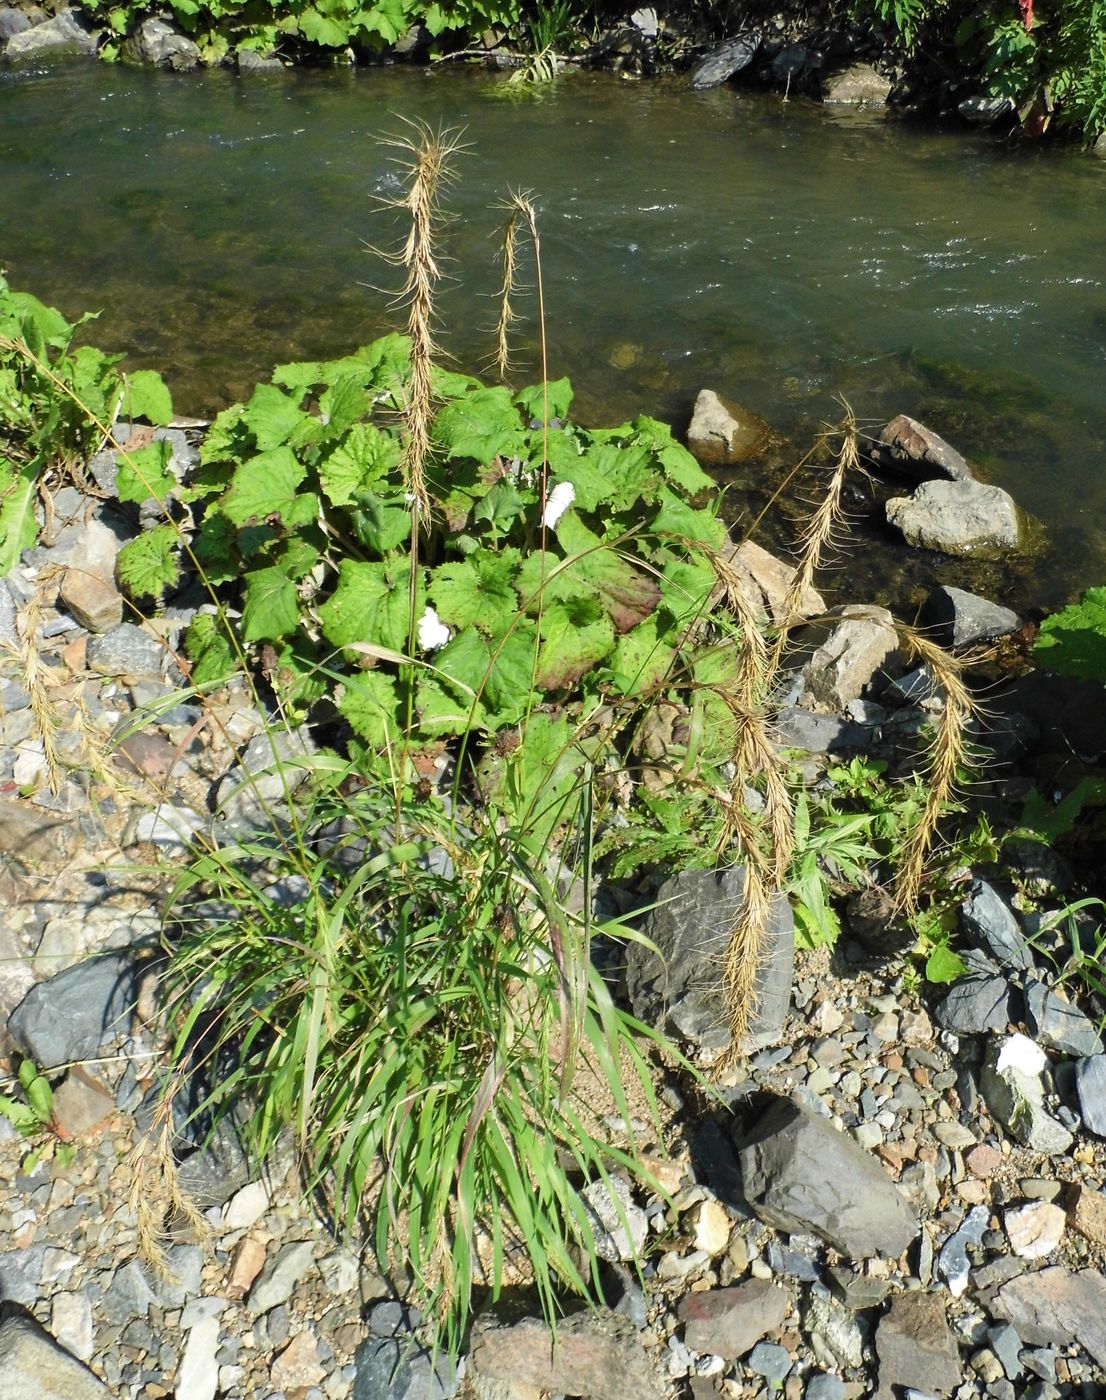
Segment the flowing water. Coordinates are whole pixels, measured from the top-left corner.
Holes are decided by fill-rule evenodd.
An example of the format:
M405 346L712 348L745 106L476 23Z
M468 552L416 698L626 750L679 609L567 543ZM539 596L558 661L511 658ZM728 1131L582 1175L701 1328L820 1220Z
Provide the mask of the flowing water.
M177 76L89 65L38 73L0 72L0 263L11 281L72 313L100 308L95 341L167 372L180 411L207 414L244 393L279 360L337 355L399 323L381 291L397 277L367 246L394 243L398 225L379 203L400 189L395 151L379 141L413 119L466 129L446 243L457 282L442 299L443 339L462 367L476 370L491 347L498 201L509 188L533 190L540 210L552 375L570 374L577 391L576 415L595 423L647 412L684 426L698 388L711 386L768 419L782 440L761 482L734 487L734 510L752 512L823 420L839 417L842 394L866 425L908 411L942 433L1046 526L1044 547L1029 559L989 572L909 554L869 527L837 590L855 596L874 589L909 604L939 566L948 581L986 586L1023 605L1057 603L1106 572L1106 160L1000 144L986 134L924 130L878 115L851 114L729 89L694 94L679 80L635 84L581 73L520 102L499 77L459 70L307 72L243 79L222 72ZM522 324L534 379L533 325Z

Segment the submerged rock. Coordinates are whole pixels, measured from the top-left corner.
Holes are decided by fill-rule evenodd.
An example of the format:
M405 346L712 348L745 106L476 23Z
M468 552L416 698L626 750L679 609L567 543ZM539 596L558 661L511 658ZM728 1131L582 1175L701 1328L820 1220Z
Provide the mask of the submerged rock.
M999 487L972 481L935 481L924 482L911 497L892 498L885 503L888 522L901 531L908 544L949 554L983 559L996 557L1018 549L1021 542L1021 529L1017 507L1011 496Z
M888 422L881 431L872 449L872 456L881 466L888 466L921 480L942 477L952 480L975 480L974 475L963 456L939 435L908 415L899 415Z
M733 465L748 460L762 448L770 435L767 425L759 418L709 389L704 389L698 394L688 432L688 445L691 452L704 466L717 467Z
M824 78L822 85L822 100L824 104L881 106L885 105L893 84L869 64L857 63L840 72Z

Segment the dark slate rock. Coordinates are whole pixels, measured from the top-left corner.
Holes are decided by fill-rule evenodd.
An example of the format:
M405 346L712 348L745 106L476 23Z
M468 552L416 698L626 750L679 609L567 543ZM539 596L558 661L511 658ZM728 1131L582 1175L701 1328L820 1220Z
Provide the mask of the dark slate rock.
M126 1030L135 996L136 964L130 950L117 950L85 960L32 987L8 1020L8 1030L14 1040L39 1068L45 1070L96 1056L104 1043Z
M0 45L16 35L24 32L32 27L29 19L21 11L4 6L0 6Z
M1024 1369L1019 1355L1024 1344L1013 1326L1008 1323L1004 1323L988 1328L988 1340L990 1347L1000 1362L1007 1378L1012 1381L1020 1378Z
M680 1301L678 1315L685 1328L684 1339L687 1346L698 1353L719 1355L730 1361L743 1357L767 1334L782 1325L789 1306L788 1294L769 1280L752 1279L730 1286L686 1294Z
M962 927L976 945L989 951L1002 969L1031 969L1034 965L1024 930L1010 906L989 882L976 878L970 886L967 896L961 905L960 918Z
M804 1400L843 1400L845 1389L844 1383L839 1377L829 1374L814 1375L808 1380L804 1393Z
M879 1387L874 1400L897 1400L903 1388L921 1384L926 1394L947 1395L960 1383L961 1369L958 1348L948 1328L944 1301L940 1295L911 1291L898 1294L881 1320L876 1335L876 1348L879 1361Z
M0 1400L94 1400L109 1400L109 1390L89 1368L61 1346L27 1312L8 1304L0 1312Z
M778 748L794 749L813 754L831 754L864 749L871 744L875 732L872 726L852 722L832 714L818 714L796 707L784 707L778 712L773 728L773 739Z
M646 921L644 931L661 955L635 942L627 950L627 985L635 1016L708 1052L727 1049L731 1040L719 969L730 933L744 900L745 867L735 866L722 870L681 872L664 883L657 894L657 905ZM757 1006L745 1048L750 1051L778 1040L789 1005L794 956L794 923L786 896L776 895L772 902L757 990Z
M435 1365L427 1351L409 1339L374 1339L363 1342L357 1349L354 1360L356 1370L353 1389L353 1400L450 1400L457 1392L457 1377L450 1374L448 1359L440 1355Z
M779 1388L790 1372L793 1364L793 1358L786 1348L778 1344L761 1342L754 1347L746 1363L748 1369L768 1380L773 1389Z
M1067 1346L1074 1338L1101 1366L1106 1367L1106 1278L1096 1269L1087 1269L1076 1273L1061 1267L1049 1267L1017 1278L1002 1287L990 1305L992 1314L1011 1323L1021 1338L1028 1343Z
M934 640L944 647L959 647L993 639L1016 631L1020 624L1019 616L1011 610L964 590L948 586L939 586L930 593L923 608L920 620L923 626L932 632Z
M1100 1137L1106 1137L1106 1056L1096 1055L1078 1060L1076 1067L1076 1086L1084 1128Z
M1025 996L1026 1006L1026 1022L1035 1039L1043 1046L1074 1056L1091 1057L1103 1055L1103 1042L1094 1025L1081 1009L1070 1001L1059 988L1048 988L1041 981L1033 980L1027 984Z
M474 1327L469 1362L476 1376L534 1390L574 1396L587 1396L589 1400L661 1400L668 1392L643 1346L635 1328L624 1318L607 1310L577 1313L558 1323L555 1336L544 1320L528 1317L507 1326L491 1315Z
M937 1010L937 1020L943 1028L958 1034L978 1034L1003 1031L1014 1017L1013 990L1005 978L983 972L974 972L954 984Z
M143 677L160 677L167 657L165 645L144 629L129 623L122 623L89 640L87 651L87 664L89 669L99 674L110 676L125 675Z
M159 1302L145 1270L137 1259L133 1259L116 1270L100 1301L100 1311L109 1322L122 1326L137 1318L142 1319L147 1317L150 1306Z
M705 89L720 85L736 73L749 66L758 51L761 40L759 33L754 32L718 46L698 64L691 76L691 86L696 89Z
M740 1147L739 1156L746 1198L757 1215L768 1224L790 1233L813 1233L850 1258L864 1258L879 1254L897 1259L916 1236L919 1228L905 1201L876 1159L829 1123L790 1100L780 1099L762 1116Z

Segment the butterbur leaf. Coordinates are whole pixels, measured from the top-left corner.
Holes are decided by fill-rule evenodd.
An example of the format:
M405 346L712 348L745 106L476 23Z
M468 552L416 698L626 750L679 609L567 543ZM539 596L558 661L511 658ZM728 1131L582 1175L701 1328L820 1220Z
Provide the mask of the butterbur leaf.
M925 976L928 981L935 984L946 984L956 981L967 972L967 965L961 957L949 947L948 942L941 942L934 947L927 958L925 969Z
M638 625L618 638L607 665L620 692L626 695L647 694L658 686L668 674L675 652L671 644L672 630L664 609L659 609Z
M252 432L258 448L261 452L268 452L286 442L293 432L307 416L299 407L298 403L273 384L262 384L257 386L242 413L242 419Z
M151 370L139 370L126 375L124 393L121 408L122 416L129 419L141 418L156 426L167 426L173 419L173 410L170 393L160 374Z
M348 676L343 683L343 691L338 703L338 709L355 733L372 747L379 747L397 738L397 699L394 681L382 672L374 670Z
M476 502L472 512L474 522L488 522L496 533L505 533L518 518L524 514L527 506L526 498L521 494L513 479L505 477L494 484L481 499Z
M116 562L116 579L131 598L158 598L180 581L179 538L175 526L164 524L138 534L120 549Z
M515 395L515 401L529 419L540 423L546 421L545 408L548 397L548 419L563 419L567 417L573 398L573 392L571 384L567 376L555 381L550 381L545 388L541 384L525 388Z
M473 627L464 629L434 657L435 668L462 688L462 693L476 693L487 711L489 728L516 721L525 710L530 695L533 666L534 629L532 624L518 626L504 638L491 641Z
M544 690L563 690L573 685L611 652L615 642L615 630L611 619L601 612L598 599L552 603L543 613L541 619L541 642L535 679L538 685Z
M277 640L294 632L299 624L298 592L295 584L282 569L274 566L252 571L245 576L245 594L242 617L242 634L245 641Z
M320 413L325 416L329 429L334 433L343 433L357 423L370 407L369 397L362 383L363 373L352 373L342 377L324 392L319 401Z
M598 444L588 448L584 459L607 485L601 500L609 502L613 510L628 510L643 501L652 502L660 485L660 477L654 466L651 453L644 447Z
M185 636L184 647L192 666L191 678L194 685L201 688L221 683L237 672L238 666L237 660L226 631L226 624L217 617L201 612L193 620Z
M298 518L302 511L303 497L296 491L307 472L286 446L254 456L238 468L233 480L221 502L221 510L235 525L243 526L252 521L264 521L272 515L278 516L285 525L304 522Z
M247 441L248 431L243 421L241 405L234 405L223 410L216 416L204 437L199 454L201 465L210 465L238 457Z
M312 7L308 7L299 16L299 29L305 39L324 47L340 48L348 45L350 38L350 28L348 22L342 22L324 15Z
M437 676L428 673L420 676L416 691L416 707L420 732L428 736L464 734L469 728L480 729L487 725L483 706L474 702L473 697L442 682Z
M13 463L0 456L0 577L5 577L18 563L23 550L33 545L37 536L37 524L34 513L37 491L38 467L33 463L16 470Z
M660 601L660 591L654 579L632 565L585 526L574 511L569 511L557 528L557 538L567 554L584 556L573 561L565 572L575 581L599 595L618 633L626 633L652 613Z
M368 423L357 423L349 431L339 446L321 462L318 469L320 486L325 497L332 505L347 506L395 468L399 461L400 449L397 439Z
M1042 622L1037 641L1033 649L1035 657L1040 664L1063 675L1086 680L1106 681L1106 587L1095 587L1086 591L1080 601L1047 618Z
M434 571L429 588L430 597L440 617L451 627L460 629L474 624L487 633L502 633L518 609L518 597L513 584L520 557L519 550L506 549L498 553L483 551L463 561L442 564Z
M409 578L407 569L401 565L344 560L340 565L339 582L335 592L319 610L325 636L332 645L340 648L351 642L373 642L398 651L406 651L410 618ZM419 617L425 606L425 582L420 571L414 614Z
M163 502L177 486L177 482L167 467L172 455L171 445L164 441L155 441L135 451L120 453L116 482L116 493L120 501L140 504L152 498Z
M707 509L697 510L666 487L661 493L660 506L652 522L652 529L659 535L671 535L720 550L726 539L726 528L724 522Z
M411 509L405 505L392 504L375 495L370 494L360 498L350 515L358 540L370 551L380 556L384 556L397 549L411 538Z
M501 386L476 390L465 397L446 404L437 414L432 428L435 443L450 456L470 458L486 467L499 455L517 456L525 446L526 439L519 420L519 416L507 390Z

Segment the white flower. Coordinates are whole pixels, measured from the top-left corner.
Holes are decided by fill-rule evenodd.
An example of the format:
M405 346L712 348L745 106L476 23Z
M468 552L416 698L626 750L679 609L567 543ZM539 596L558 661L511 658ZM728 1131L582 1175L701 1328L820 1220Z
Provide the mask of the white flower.
M548 496L541 522L544 528L554 528L561 518L574 502L575 496L575 488L571 482L561 482L556 485Z
M452 636L450 629L441 622L434 608L427 606L417 625L417 638L420 649L424 652L432 652L447 644Z

